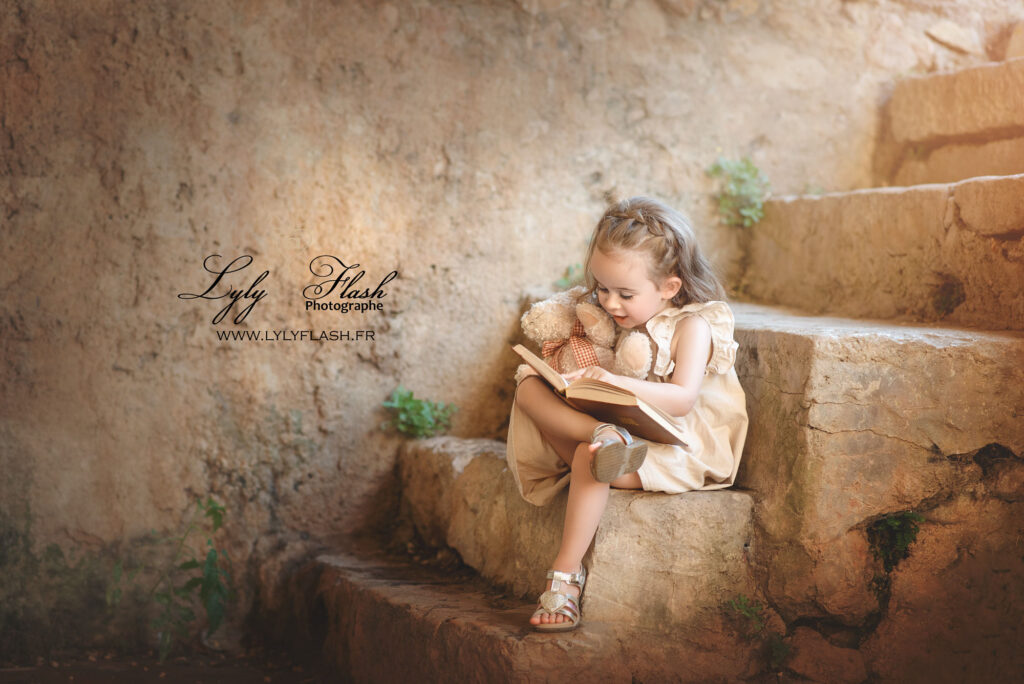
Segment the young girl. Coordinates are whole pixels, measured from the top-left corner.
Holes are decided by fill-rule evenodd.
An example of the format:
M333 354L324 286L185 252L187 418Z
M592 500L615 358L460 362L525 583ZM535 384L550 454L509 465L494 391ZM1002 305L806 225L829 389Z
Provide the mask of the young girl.
M722 287L700 250L691 227L681 214L653 198L635 197L609 207L596 227L585 260L586 282L600 304L622 328L643 330L651 340L654 362L647 381L615 375L595 365L564 376L570 381L582 375L621 386L673 416L686 435L685 446L647 442L631 436L625 429L599 421L566 405L539 377L526 376L519 384L511 413L507 461L524 498L537 506L547 504L567 484L569 491L561 544L548 575L550 581L530 622L538 631L571 631L580 623L580 596L587 577L582 562L607 504L610 487L674 493L727 487L734 482L746 434L747 420L744 395L733 367L737 346L733 338L734 320Z

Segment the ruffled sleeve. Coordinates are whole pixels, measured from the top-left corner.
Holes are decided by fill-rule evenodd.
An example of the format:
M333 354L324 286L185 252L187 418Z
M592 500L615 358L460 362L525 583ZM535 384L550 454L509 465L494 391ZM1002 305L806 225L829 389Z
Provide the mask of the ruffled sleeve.
M708 364L708 369L713 373L724 374L732 367L735 362L738 344L734 339L734 333L735 321L733 313L727 303L720 301L713 301L698 306L703 307L695 312L708 322L711 329L713 349L711 358Z
M647 329L657 347L657 355L652 368L655 375L666 377L670 375L674 369L674 361L671 357L671 340L677 324L681 319L691 315L699 315L707 321L710 327L712 340L712 353L706 372L724 374L734 365L738 346L734 339L734 316L727 303L720 301L712 301L707 303L690 304L680 308L672 308L658 314L647 323Z

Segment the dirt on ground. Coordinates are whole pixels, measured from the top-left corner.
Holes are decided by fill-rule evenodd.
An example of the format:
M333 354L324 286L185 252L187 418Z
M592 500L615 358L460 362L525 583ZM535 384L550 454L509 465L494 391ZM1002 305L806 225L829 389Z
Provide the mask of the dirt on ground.
M0 684L104 684L112 682L175 684L245 684L255 683L288 684L319 684L330 681L329 674L317 667L298 663L286 655L254 653L233 656L220 654L171 657L161 664L154 653L132 656L93 652L79 652L48 660L39 659L35 665L22 666L8 665L0 666Z

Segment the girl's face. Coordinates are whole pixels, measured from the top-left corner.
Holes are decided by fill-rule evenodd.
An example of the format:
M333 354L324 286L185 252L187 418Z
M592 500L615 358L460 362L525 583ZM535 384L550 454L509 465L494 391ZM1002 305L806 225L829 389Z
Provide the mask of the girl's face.
M590 271L597 283L597 291L600 304L615 320L618 325L624 328L633 328L644 325L651 317L670 306L670 300L678 292L682 281L674 275L659 285L649 279L646 261L641 253L618 251L607 253L595 248L590 261Z

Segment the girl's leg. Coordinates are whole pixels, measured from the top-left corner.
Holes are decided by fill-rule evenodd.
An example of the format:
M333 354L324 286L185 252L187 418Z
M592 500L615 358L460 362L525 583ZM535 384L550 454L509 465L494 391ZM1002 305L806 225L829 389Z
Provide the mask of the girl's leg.
M595 447L585 442L578 444L573 456L568 499L560 549L552 566L556 570L567 572L577 572L581 567L583 557L590 545L607 504L609 493L609 484L596 481L590 471L590 461ZM615 480L611 485L620 488L639 489L641 484L637 473L630 473ZM561 615L541 615L530 619L532 624L564 622L568 619ZM579 596L579 588L563 584L562 589L568 593Z
M523 380L517 389L515 400L530 417L547 440L571 468L569 492L560 548L552 567L562 572L577 572L581 567L583 557L590 545L606 506L609 494L609 484L596 481L590 471L591 454L598 447L590 443L594 429L601 422L568 406L539 378L528 378ZM610 483L615 488L640 489L642 485L636 473L629 473ZM531 624L564 622L566 618L562 615L531 617ZM579 589L563 584L563 590L578 596ZM607 434L621 439L617 433L609 430Z
M562 399L557 396L543 380L535 376L531 376L522 380L517 390L515 401L529 416L567 464L571 464L576 445L582 442L589 442L595 427L599 424L597 420L568 406Z
M576 450L581 443L589 444L594 430L601 422L586 414L575 410L558 397L543 380L535 376L531 376L524 379L518 387L514 400L535 423L544 437L567 464L573 466ZM637 474L632 473L623 476L610 484L614 487L628 489L641 489L642 485ZM597 448L592 447L586 455L586 465L589 473L590 454ZM617 432L609 430L607 434L621 440Z

